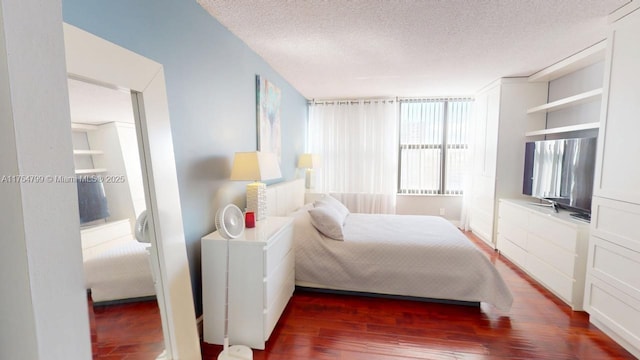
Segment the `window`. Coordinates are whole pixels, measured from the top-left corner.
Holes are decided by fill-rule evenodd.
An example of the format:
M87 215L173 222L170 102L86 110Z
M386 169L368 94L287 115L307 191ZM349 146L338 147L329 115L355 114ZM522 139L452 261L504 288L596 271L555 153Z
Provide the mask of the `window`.
M472 99L421 99L417 100L400 100L400 106L399 193L404 194L462 194L466 155L468 151L468 133L467 129L471 113Z

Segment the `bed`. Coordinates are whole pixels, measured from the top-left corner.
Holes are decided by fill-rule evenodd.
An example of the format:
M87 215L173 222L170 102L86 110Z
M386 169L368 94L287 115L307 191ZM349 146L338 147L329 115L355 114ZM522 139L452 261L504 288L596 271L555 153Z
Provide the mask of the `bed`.
M91 296L94 303L104 303L119 302L142 298L147 298L155 295L155 291L149 257L149 243L139 243L131 233L131 226L129 220L121 220L82 230L81 235L83 250L83 262L86 288L91 291Z
M512 306L512 295L498 272L485 255L453 225L443 218L427 216L346 213L341 229L319 227L313 212L323 204L301 204L299 199L280 199L279 202L288 201L287 207L294 220L295 277L297 286L345 291L416 297L430 299L469 302L486 302L505 312ZM297 193L295 182L279 184L278 190L285 198ZM338 214L335 222L340 223L342 215ZM282 204L276 212L284 210ZM271 199L281 198L272 194ZM319 219L327 221L326 216ZM331 233L338 230L342 233Z

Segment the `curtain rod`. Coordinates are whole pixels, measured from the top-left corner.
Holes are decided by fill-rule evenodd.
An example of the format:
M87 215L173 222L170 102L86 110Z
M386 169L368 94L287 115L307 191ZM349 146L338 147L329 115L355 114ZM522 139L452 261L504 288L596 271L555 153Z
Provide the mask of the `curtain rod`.
M378 102L387 102L391 103L396 102L415 102L448 101L474 101L474 97L462 96L456 97L401 97L381 99L338 99L318 100L312 99L307 101L308 104L313 105L324 105L347 104L357 104L361 103L368 104Z
M446 96L444 97L410 97L398 98L399 103L400 102L409 102L430 101L473 101L474 99L473 97L463 96Z
M378 99L338 99L318 100L312 99L308 100L308 104L317 105L324 105L345 104L357 104L362 103L367 104L380 102L383 103L387 102L392 103L397 101L397 98L382 98Z

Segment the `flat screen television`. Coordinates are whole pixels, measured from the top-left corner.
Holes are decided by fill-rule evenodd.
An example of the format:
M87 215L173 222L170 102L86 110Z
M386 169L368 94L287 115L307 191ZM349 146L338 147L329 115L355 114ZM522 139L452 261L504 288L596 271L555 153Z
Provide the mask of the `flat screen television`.
M591 210L591 205L594 176L596 148L596 138L581 138L537 141L525 143L525 162L523 182L523 194L546 200L563 207L577 212L577 216L588 220Z
M77 188L80 222L82 226L94 221L106 219L110 216L106 195L102 182L93 178L78 177L76 182Z

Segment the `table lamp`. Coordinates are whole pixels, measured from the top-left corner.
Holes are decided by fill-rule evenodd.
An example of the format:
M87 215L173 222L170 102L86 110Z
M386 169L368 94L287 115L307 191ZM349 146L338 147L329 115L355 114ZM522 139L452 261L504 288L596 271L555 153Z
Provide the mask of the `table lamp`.
M314 169L320 167L320 159L319 155L309 153L305 153L300 155L298 162L298 168L302 168L306 169L305 176L305 185L306 189L310 189L314 188L315 184L315 178Z
M282 177L276 154L264 152L257 151L253 152L239 152L235 153L230 180L253 181L247 185L246 192L246 203L247 211L251 211L255 213L255 220L258 221L264 219L267 213L266 192L266 184L259 181L281 178Z

